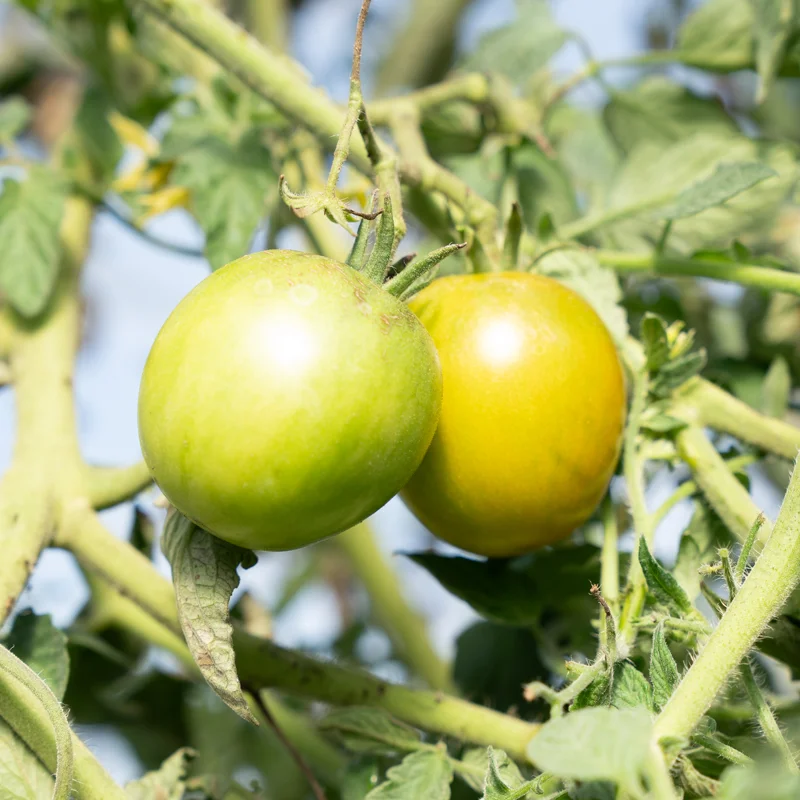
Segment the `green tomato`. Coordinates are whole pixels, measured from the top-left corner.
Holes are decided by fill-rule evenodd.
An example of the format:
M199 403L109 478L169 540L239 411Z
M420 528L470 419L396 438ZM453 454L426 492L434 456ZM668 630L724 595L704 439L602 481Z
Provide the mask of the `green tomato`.
M268 251L242 257L205 278L175 309L157 336L144 369L139 398L139 428L143 455L158 485L172 504L185 515L223 540L252 549L285 550L299 547L347 529L376 511L401 489L419 465L435 432L441 401L442 384L438 357L431 338L408 307L349 267L320 256L288 251Z

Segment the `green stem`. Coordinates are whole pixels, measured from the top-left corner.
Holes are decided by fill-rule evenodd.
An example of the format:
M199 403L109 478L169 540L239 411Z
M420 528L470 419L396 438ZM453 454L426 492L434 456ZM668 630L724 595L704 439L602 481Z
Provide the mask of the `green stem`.
M646 763L645 772L648 780L650 792L648 796L655 800L676 800L675 788L662 753L656 744L653 745Z
M732 672L742 661L774 617L778 614L800 578L800 469L795 468L773 532L761 555L712 634L656 721L655 730L658 738L672 737L685 738L689 736L708 709Z
M396 573L389 564L378 544L374 532L367 523L363 523L336 537L335 543L344 550L353 569L369 595L376 620L384 628L399 654L426 682L433 689L452 690L449 666L438 655L432 647L424 619L408 604Z
M689 467L696 483L701 489L712 507L730 530L741 542L745 542L754 522L762 512L755 504L746 489L732 473L722 457L700 428L691 425L679 432L676 441L679 454ZM760 529L756 547L761 547L768 539L772 529L771 523L766 520Z
M601 589L602 595L612 609L616 613L619 600L619 569L618 530L615 507L609 495L607 495L604 501L602 509L602 516L604 532L603 544L601 554Z
M800 428L778 419L761 413L710 382L697 377L688 382L678 393L678 402L690 406L696 416L697 423L732 435L741 440L785 458L793 460L800 449Z
M795 774L800 774L797 763L772 711L755 679L749 657L745 658L739 666L740 675L748 696L756 712L756 718L765 738L779 753L786 767Z
M381 707L398 718L418 727L478 744L493 745L506 751L514 758L526 760L526 746L538 730L538 726L439 692L417 690L379 680L365 672L319 661L237 630L233 636L239 673L243 684L253 687L271 687L336 705L364 705ZM180 632L172 586L138 550L108 532L92 511L76 511L69 522L58 531L57 544L71 550L85 569L101 576L122 593L175 633Z
M55 781L52 800L69 800L72 785L74 769L71 731L65 714L58 700L46 683L26 664L15 656L6 648L0 645L0 669L25 687L42 707L47 715L54 734L56 757Z
M130 500L152 484L152 479L146 464L142 461L125 467L107 467L85 466L85 481L92 505L95 509L100 510L111 507L123 502Z
M753 759L735 748L718 741L712 737L704 734L697 734L691 737L692 743L700 746L712 752L731 763L744 766L748 766L754 763Z
M620 251L596 250L595 254L600 263L611 267L617 271L627 273L641 273L659 275L701 277L733 282L767 291L779 291L800 295L800 274L761 266L709 259L667 256L658 256L652 253L631 253ZM601 225L616 221L624 211L630 212L630 208L585 220L579 220L558 230L560 235L568 235L571 239ZM654 205L648 204L647 208L663 204L663 197L660 202ZM567 230L571 226L578 231Z

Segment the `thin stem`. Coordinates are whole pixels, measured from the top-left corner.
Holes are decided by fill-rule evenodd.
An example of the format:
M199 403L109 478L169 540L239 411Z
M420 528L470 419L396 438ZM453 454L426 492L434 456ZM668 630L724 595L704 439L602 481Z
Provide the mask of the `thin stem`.
M800 578L798 567L800 563L800 469L795 468L772 534L761 555L712 634L656 721L655 730L658 738L688 737L712 703L731 673L742 661L774 617L778 614Z
M601 589L602 595L608 603L612 610L616 611L619 600L619 563L618 540L618 528L615 508L610 496L606 495L602 508L602 517L604 532L603 544L601 554Z
M630 253L619 251L596 250L595 254L601 264L607 265L620 272L702 277L733 282L767 291L780 291L800 296L800 274L761 266L709 259L659 256L653 253ZM619 218L622 211L631 211L624 209L619 212L612 212L596 217L571 223L558 231L561 236L566 233L573 238Z
M762 512L756 519L744 543L738 558L734 572L734 580L737 586L741 584L747 567L751 552L756 541L759 532L766 521L765 517Z
M400 656L434 689L452 690L449 666L436 652L432 646L425 621L409 604L405 597L397 574L392 568L378 545L374 532L366 522L336 537L335 542L345 553L353 569L369 595L374 615L391 639Z
M735 748L718 741L712 737L705 734L696 734L690 738L692 743L700 746L712 752L731 763L744 766L748 766L754 763L753 759Z

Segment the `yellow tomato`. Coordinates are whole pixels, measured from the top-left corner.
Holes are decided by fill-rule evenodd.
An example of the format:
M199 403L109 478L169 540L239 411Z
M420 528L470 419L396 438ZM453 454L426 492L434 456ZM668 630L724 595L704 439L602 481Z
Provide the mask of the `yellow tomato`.
M454 276L437 280L409 303L430 334L440 355L443 378L443 401L438 430L424 460L401 494L409 507L436 536L465 550L497 558L517 555L566 538L591 515L604 494L617 462L625 416L625 384L623 370L611 337L598 315L583 298L555 280L523 272Z

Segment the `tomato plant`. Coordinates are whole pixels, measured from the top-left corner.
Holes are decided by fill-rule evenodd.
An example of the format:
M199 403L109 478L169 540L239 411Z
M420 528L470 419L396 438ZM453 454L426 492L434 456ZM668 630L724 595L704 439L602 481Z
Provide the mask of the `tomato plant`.
M412 300L411 306L431 334L441 357L446 384L443 411L434 441L417 473L403 491L403 498L432 532L456 546L487 556L510 557L562 540L588 519L602 499L617 462L625 412L624 373L613 340L595 310L575 292L550 278L522 273L503 273L495 275L452 276L438 280Z
M800 249L797 239L799 6L782 0L659 0L622 13L588 0L519 0L512 9L483 0L368 4L267 0L28 0L4 7L0 91L0 387L0 680L0 796L24 800L521 800L787 800L799 797L800 537ZM341 36L355 22L351 62ZM141 374L138 435L134 394Z
M287 251L269 251L245 256L210 275L178 305L157 337L143 374L139 408L139 425L144 456L160 489L181 512L221 538L244 547L268 550L294 549L351 527L384 505L403 486L419 464L435 431L440 406L441 378L436 352L430 339L408 307L346 265L312 255Z

